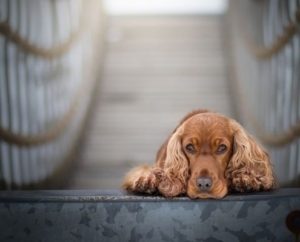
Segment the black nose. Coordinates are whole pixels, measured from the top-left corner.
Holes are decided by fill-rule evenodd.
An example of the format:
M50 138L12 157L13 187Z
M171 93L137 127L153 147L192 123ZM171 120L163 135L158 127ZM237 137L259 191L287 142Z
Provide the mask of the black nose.
M200 191L209 191L211 189L212 183L212 179L209 177L199 177L197 180L197 184Z

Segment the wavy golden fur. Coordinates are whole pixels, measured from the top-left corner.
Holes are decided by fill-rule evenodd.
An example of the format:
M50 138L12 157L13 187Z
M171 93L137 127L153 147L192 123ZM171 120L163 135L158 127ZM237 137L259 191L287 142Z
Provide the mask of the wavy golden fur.
M144 166L136 167L127 174L124 180L123 188L130 192L136 193L161 194L166 197L173 197L186 194L191 198L222 198L230 191L235 191L240 192L269 190L275 188L276 184L272 167L269 156L260 144L244 130L242 126L234 120L219 114L205 110L197 110L186 115L176 128L171 135L161 147L157 153L156 162L153 166Z

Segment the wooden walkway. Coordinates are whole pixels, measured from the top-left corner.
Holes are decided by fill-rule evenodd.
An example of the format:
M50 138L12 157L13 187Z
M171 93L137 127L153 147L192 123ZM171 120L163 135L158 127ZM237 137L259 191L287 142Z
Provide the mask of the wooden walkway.
M71 185L72 189L103 188L119 188L122 178L127 170L138 164L145 163L152 163L159 147L183 116L189 111L199 108L206 108L221 112L227 115L231 115L229 100L229 91L227 86L221 35L221 24L222 18L218 16L185 16L181 17L110 17L107 40L107 50L103 74L99 88L94 117L89 128L86 132L86 137L79 160L79 168Z

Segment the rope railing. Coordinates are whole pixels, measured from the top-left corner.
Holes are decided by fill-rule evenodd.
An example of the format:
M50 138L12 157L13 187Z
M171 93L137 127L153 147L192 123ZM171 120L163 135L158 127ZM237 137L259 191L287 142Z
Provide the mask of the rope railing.
M246 108L239 108L239 113L242 113L242 116L246 117L247 119L252 125L255 130L257 137L259 137L262 142L268 145L277 147L286 145L292 142L300 137L300 120L293 124L289 127L284 130L278 131L275 133L267 132L257 120L252 113L249 113L250 107ZM295 17L296 23L290 22L286 27L285 25L283 33L278 35L270 46L259 47L250 43L249 38L245 38L245 33L243 28L239 28L241 35L249 48L250 52L252 52L256 57L261 59L270 58L275 54L279 52L291 39L299 30L300 22L300 7L295 12ZM243 107L248 107L247 102L244 100L246 95L242 95L243 91L238 83L242 83L242 80L237 80L236 70L231 70L231 76L234 81L235 91L237 94L238 99L237 100L238 103L243 103ZM238 17L242 18L240 12ZM231 61L234 63L234 60ZM244 111L247 110L247 112Z
M288 129L275 134L271 133L265 132L263 128L258 125L258 122L253 121L254 126L255 127L256 127L257 132L256 132L258 137L266 144L271 146L280 147L289 144L298 139L299 139L300 135L300 122L299 122L292 126Z
M294 37L296 33L300 31L300 8L296 10L295 17L295 21L297 22L291 22L286 26L283 28L283 32L279 34L278 35L276 39L268 46L260 46L256 44L254 40L246 34L242 28L241 29L242 34L244 38L244 40L251 53L258 58L262 59L266 59L270 58L275 54L276 54L283 49L290 40Z
M232 83L231 86L234 90L233 90L235 98L235 107L237 111L250 125L250 126L254 128L254 132L259 139L265 144L269 146L278 147L284 146L289 144L296 140L300 138L300 121L296 122L295 124L284 130L278 131L275 133L267 132L262 126L259 121L255 117L251 111L251 109L245 99L244 91L242 89L240 84L241 80L237 76L236 70L234 69L234 65L235 61L233 57L230 57L230 63L229 78Z
M227 38L230 44L231 64L229 68L229 78L231 82L232 96L240 121L264 144L268 147L280 184L285 185L299 185L300 169L300 87L299 79L300 75L299 67L300 63L300 37L299 33L300 17L300 0L275 1L269 0L256 1L250 0L241 1L231 0L228 17L230 25ZM252 39L244 33L249 33L266 45L262 46L253 43Z
M60 117L58 121L45 131L33 135L31 134L25 135L16 133L9 129L0 126L0 139L10 144L13 144L22 147L26 147L30 146L41 145L52 141L59 136L63 134L63 131L67 126L76 113L76 108L77 110L79 100L86 92L89 88L85 89L85 80L82 80L76 91L70 104L68 110L66 110L62 117ZM82 31L83 27L84 10L82 8L79 26L77 30L72 32L67 38L64 42L50 48L44 48L40 47L35 44L31 43L20 35L17 31L13 31L11 26L6 22L0 22L0 35L2 34L9 41L15 44L19 48L26 53L47 59L59 58L69 52L72 46L79 37L79 35Z
M7 143L15 145L21 147L25 147L41 145L50 142L54 140L58 137L63 134L63 132L66 128L76 113L78 105L84 94L89 93L91 88L91 84L87 84L83 81L82 85L79 85L78 89L74 95L70 105L68 109L58 121L45 131L32 135L24 135L16 133L6 128L0 127L0 139Z
M29 54L46 59L52 60L50 59L58 58L64 55L68 52L79 37L84 27L84 10L82 10L80 18L79 25L76 30L69 34L69 35L63 42L49 48L45 48L37 46L36 44L32 43L25 38L21 36L18 32L13 30L13 29L6 21L0 22L0 35L2 35L17 46L17 47L21 49L28 54Z
M101 1L95 0L84 1L80 0L56 1L49 0L25 4L21 1L2 0L0 4L1 13L0 18L0 157L0 189L30 188L37 187L42 188L54 184L58 187L66 180L66 173L74 162L74 156L80 135L89 110L96 83L100 60L102 59L101 46L103 41L102 30L103 21ZM62 66L65 71L61 71L57 68ZM61 181L60 185L52 180Z

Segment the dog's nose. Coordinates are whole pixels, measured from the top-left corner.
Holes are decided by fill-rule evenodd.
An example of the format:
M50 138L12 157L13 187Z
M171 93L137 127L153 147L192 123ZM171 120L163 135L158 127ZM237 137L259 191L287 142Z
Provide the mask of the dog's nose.
M211 189L212 185L212 179L209 177L199 177L197 180L197 185L200 191L209 191Z

